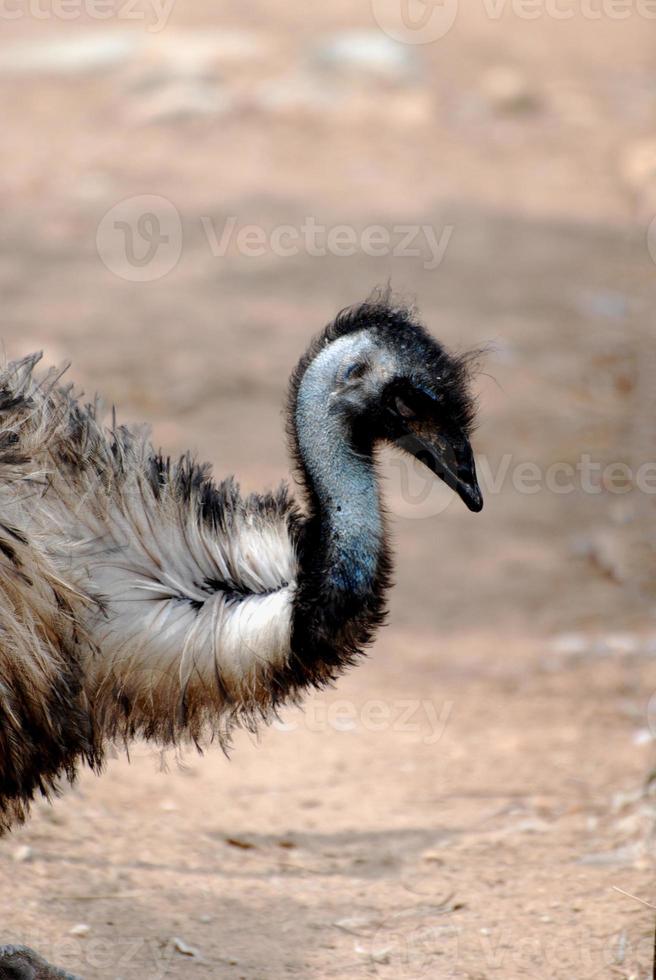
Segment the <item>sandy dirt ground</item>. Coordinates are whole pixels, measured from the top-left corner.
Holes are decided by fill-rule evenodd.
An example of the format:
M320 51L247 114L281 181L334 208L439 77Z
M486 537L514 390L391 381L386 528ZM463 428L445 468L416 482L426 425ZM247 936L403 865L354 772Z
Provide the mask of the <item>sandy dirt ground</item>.
M477 517L390 455L383 462L398 562L389 622L368 659L331 691L316 695L258 736L238 733L229 759L215 746L163 757L150 745L117 752L100 780L86 771L54 806L40 802L30 822L0 841L0 941L25 942L87 980L378 978L382 980L649 977L654 924L654 799L648 788L656 729L656 641L653 495L617 492L611 474L563 491L561 464L624 462L635 470L653 457L654 408L653 297L656 274L648 228L656 209L654 22L633 11L622 21L605 14L531 20L472 4L442 39L359 61L330 60L335 37L356 29L383 40L368 4L317 9L262 0L249 6L179 2L161 31L148 31L147 20L69 21L27 13L2 23L0 75L3 133L0 145L0 332L8 358L42 348L49 363L74 362L69 376L90 396L98 390L124 421L151 421L154 441L174 454L192 447L222 475L235 472L248 490L277 484L288 472L282 408L287 376L311 335L340 309L386 281L417 302L433 332L452 347L489 346L479 379L480 425L476 438L487 508ZM102 219L126 198L123 220L162 210L162 197L174 207L171 270L129 264ZM353 254L282 253L269 236L283 224L298 230L309 216L327 230L345 224L358 235ZM216 243L228 223L262 228L267 241L260 256ZM52 62L51 48L71 40L110 46L109 62L81 67L70 48ZM367 255L360 236L375 224L391 236L386 255ZM419 228L410 256L399 248L400 225ZM436 259L426 226L445 247Z

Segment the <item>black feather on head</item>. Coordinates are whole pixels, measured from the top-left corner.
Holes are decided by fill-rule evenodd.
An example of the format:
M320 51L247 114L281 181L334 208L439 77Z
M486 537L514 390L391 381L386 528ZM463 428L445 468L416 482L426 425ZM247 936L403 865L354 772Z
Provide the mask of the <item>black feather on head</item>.
M400 361L408 364L408 380L427 389L443 407L450 420L466 436L470 436L475 427L477 404L471 390L471 379L482 353L479 349L458 353L449 352L428 331L419 319L415 308L396 300L390 289L377 289L363 302L344 309L314 338L292 374L289 385L287 429L294 458L300 464L295 420L298 394L303 377L309 365L326 345L346 335L366 330L379 337L381 344L396 352Z

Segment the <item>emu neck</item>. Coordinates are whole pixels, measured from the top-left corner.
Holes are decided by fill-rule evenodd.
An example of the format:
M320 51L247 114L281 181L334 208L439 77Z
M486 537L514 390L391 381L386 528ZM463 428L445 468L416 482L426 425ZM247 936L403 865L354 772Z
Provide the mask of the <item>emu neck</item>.
M308 367L299 388L296 416L298 444L315 513L315 533L313 563L322 570L326 586L333 590L343 590L356 595L371 589L375 581L383 539L383 532L377 480L370 449L357 452L352 444L347 420L337 407L334 395L338 371L346 356L362 350L367 342L361 333L342 338L325 347Z

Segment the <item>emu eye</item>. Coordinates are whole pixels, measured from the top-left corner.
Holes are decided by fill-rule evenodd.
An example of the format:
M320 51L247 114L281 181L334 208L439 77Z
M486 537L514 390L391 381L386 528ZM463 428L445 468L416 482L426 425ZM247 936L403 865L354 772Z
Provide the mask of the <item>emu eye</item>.
M416 418L416 413L398 394L395 398L395 408L398 414L405 419L412 419Z
M366 368L366 363L361 361L356 361L348 366L344 373L344 380L346 381L359 379L365 374Z

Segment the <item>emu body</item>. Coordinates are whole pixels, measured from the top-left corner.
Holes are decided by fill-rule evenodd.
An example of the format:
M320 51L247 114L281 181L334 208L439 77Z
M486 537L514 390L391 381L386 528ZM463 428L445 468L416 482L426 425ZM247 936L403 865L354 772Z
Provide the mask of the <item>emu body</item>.
M420 458L476 511L482 506L468 438L473 419L466 358L450 356L409 313L383 298L344 312L315 339L291 378L288 414L289 437L303 492L302 509L285 490L242 498L232 478L216 485L208 469L187 456L174 463L154 451L144 429L101 425L95 405L81 406L56 373L36 377L37 355L9 365L0 375L0 830L23 818L35 794L52 792L61 776L73 779L81 761L99 770L107 742L142 737L166 745L186 738L198 743L212 733L224 744L236 724L254 727L285 701L297 699L306 688L329 683L361 654L383 620L391 563L374 459L376 444L393 441Z

